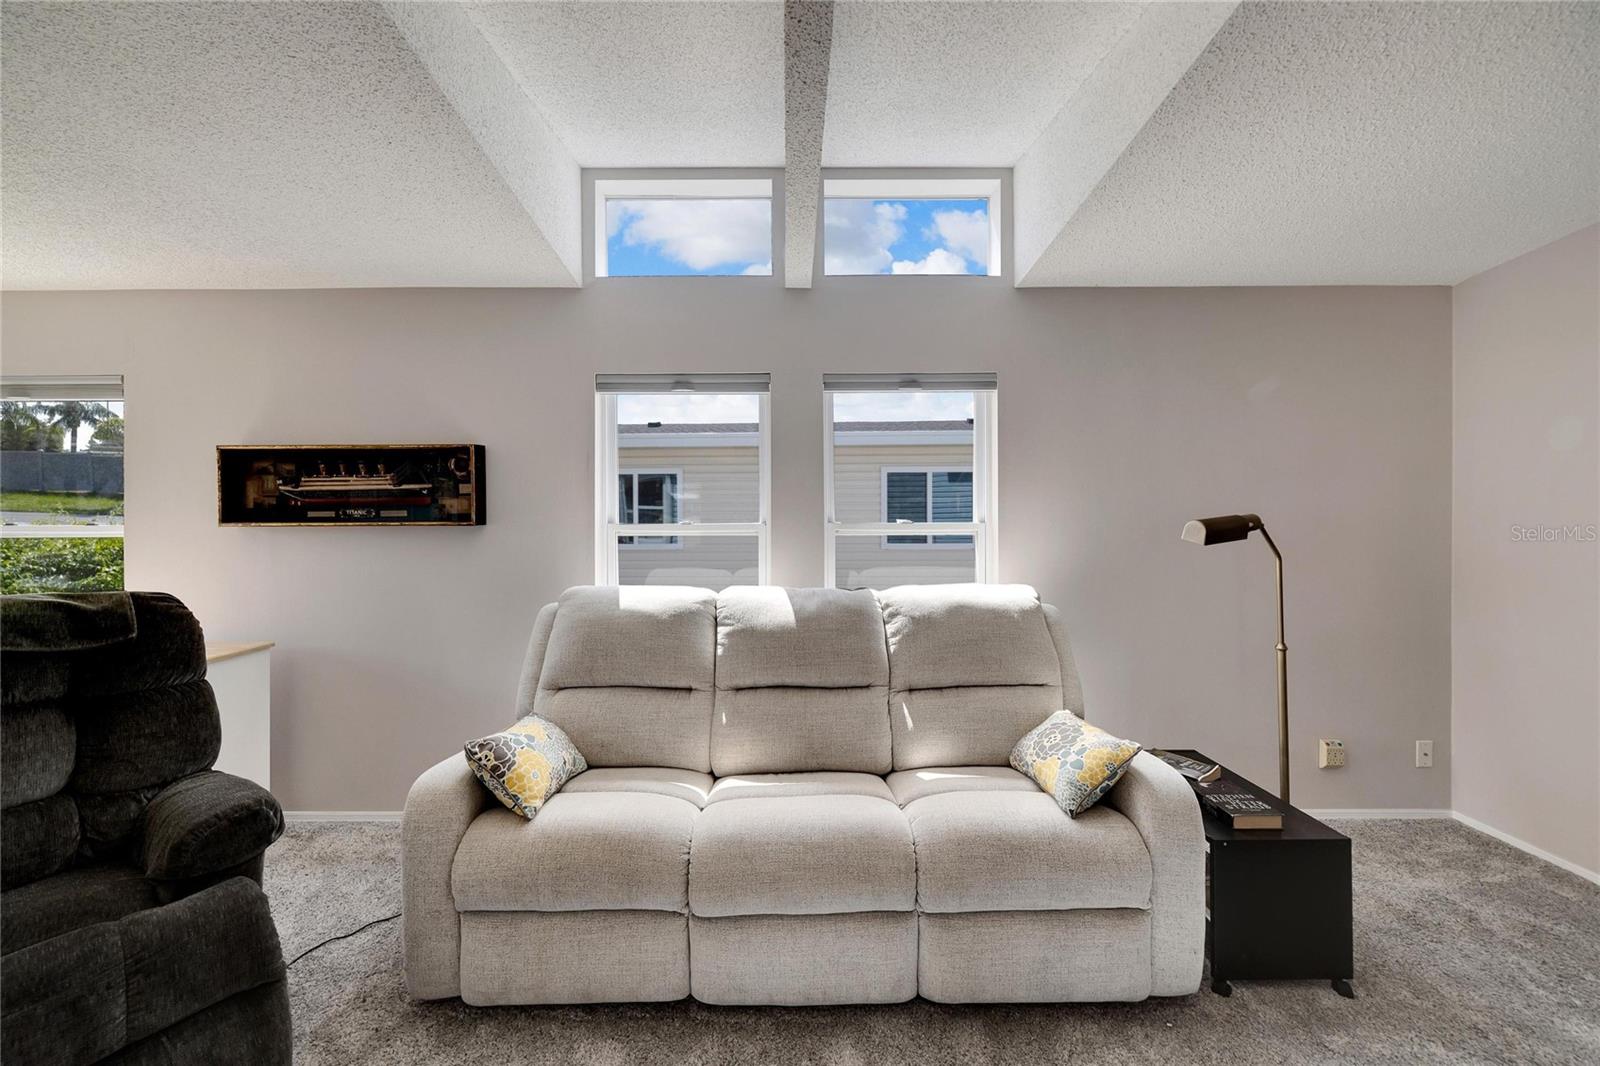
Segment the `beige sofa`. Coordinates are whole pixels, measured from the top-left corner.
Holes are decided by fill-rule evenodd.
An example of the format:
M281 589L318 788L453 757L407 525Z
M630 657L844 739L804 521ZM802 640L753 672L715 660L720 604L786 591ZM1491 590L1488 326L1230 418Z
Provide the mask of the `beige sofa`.
M1060 615L1024 586L904 586L884 592L769 588L574 587L537 615L515 712L543 714L566 731L590 763L529 822L503 807L474 779L460 751L424 772L408 795L403 828L405 968L412 996L491 1004L673 1000L688 996L719 1005L897 1002L920 996L943 1002L1136 1000L1198 989L1204 941L1203 836L1196 802L1182 777L1144 753L1104 802L1074 820L1007 761L1016 739L1063 706L1082 714L1079 684Z

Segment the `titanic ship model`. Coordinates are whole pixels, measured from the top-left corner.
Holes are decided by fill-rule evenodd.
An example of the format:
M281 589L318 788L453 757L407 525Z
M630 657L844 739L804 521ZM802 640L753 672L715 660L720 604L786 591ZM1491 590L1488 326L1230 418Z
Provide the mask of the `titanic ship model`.
M376 463L375 470L370 470L365 462L358 463L355 473L351 473L345 463L337 463L337 473L330 472L326 462L318 462L316 473L304 473L295 486L279 484L278 493L290 507L306 509L308 516L329 516L322 513L330 510L346 514L359 510L385 511L431 506L433 486L425 482L403 483L398 473L390 473L383 462Z

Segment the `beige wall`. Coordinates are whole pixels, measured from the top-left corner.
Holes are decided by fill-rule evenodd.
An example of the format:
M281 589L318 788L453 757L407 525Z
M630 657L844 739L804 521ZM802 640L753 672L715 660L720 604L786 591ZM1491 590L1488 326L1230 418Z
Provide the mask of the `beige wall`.
M1090 716L1102 725L1152 744L1199 746L1263 783L1276 779L1271 559L1259 542L1202 549L1178 540L1186 518L1259 510L1286 552L1296 800L1309 807L1446 807L1449 797L1450 290L1441 288L1025 290L949 277L827 279L808 292L732 279L607 279L578 291L424 290L6 293L0 307L0 355L8 372L122 372L127 375L128 576L131 587L168 589L188 601L217 639L274 639L273 783L289 809L395 810L418 771L509 718L524 642L539 604L592 576L592 375L597 371L763 370L773 373L774 580L813 585L821 579L822 372L854 370L985 370L999 373L999 552L1002 579L1031 582L1062 607L1073 630ZM486 444L490 524L478 529L219 529L215 523L213 445L229 442L473 440ZM1314 769L1316 736L1344 738L1351 764L1340 772ZM1439 745L1434 770L1411 768L1417 737Z
M1459 812L1591 871L1600 871L1600 556L1594 533L1600 510L1600 227L1592 227L1461 283L1453 293L1454 381L1452 709L1455 762L1453 805Z

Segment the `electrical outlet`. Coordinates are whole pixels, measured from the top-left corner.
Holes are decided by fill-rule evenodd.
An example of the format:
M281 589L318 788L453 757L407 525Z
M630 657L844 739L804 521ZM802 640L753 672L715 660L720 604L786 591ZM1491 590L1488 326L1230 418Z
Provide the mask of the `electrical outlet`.
M1433 742L1429 740L1417 740L1415 747L1415 767L1420 768L1431 768L1433 764Z
M1335 739L1320 739L1318 743L1318 768L1339 768L1346 766L1346 753L1343 741Z

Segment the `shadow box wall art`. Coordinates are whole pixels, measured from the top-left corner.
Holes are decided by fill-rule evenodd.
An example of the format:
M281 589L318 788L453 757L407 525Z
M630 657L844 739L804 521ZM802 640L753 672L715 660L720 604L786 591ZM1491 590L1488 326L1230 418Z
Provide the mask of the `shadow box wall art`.
M217 448L218 519L223 526L372 526L385 525L468 526L485 524L484 446L465 444L377 445L224 445Z

